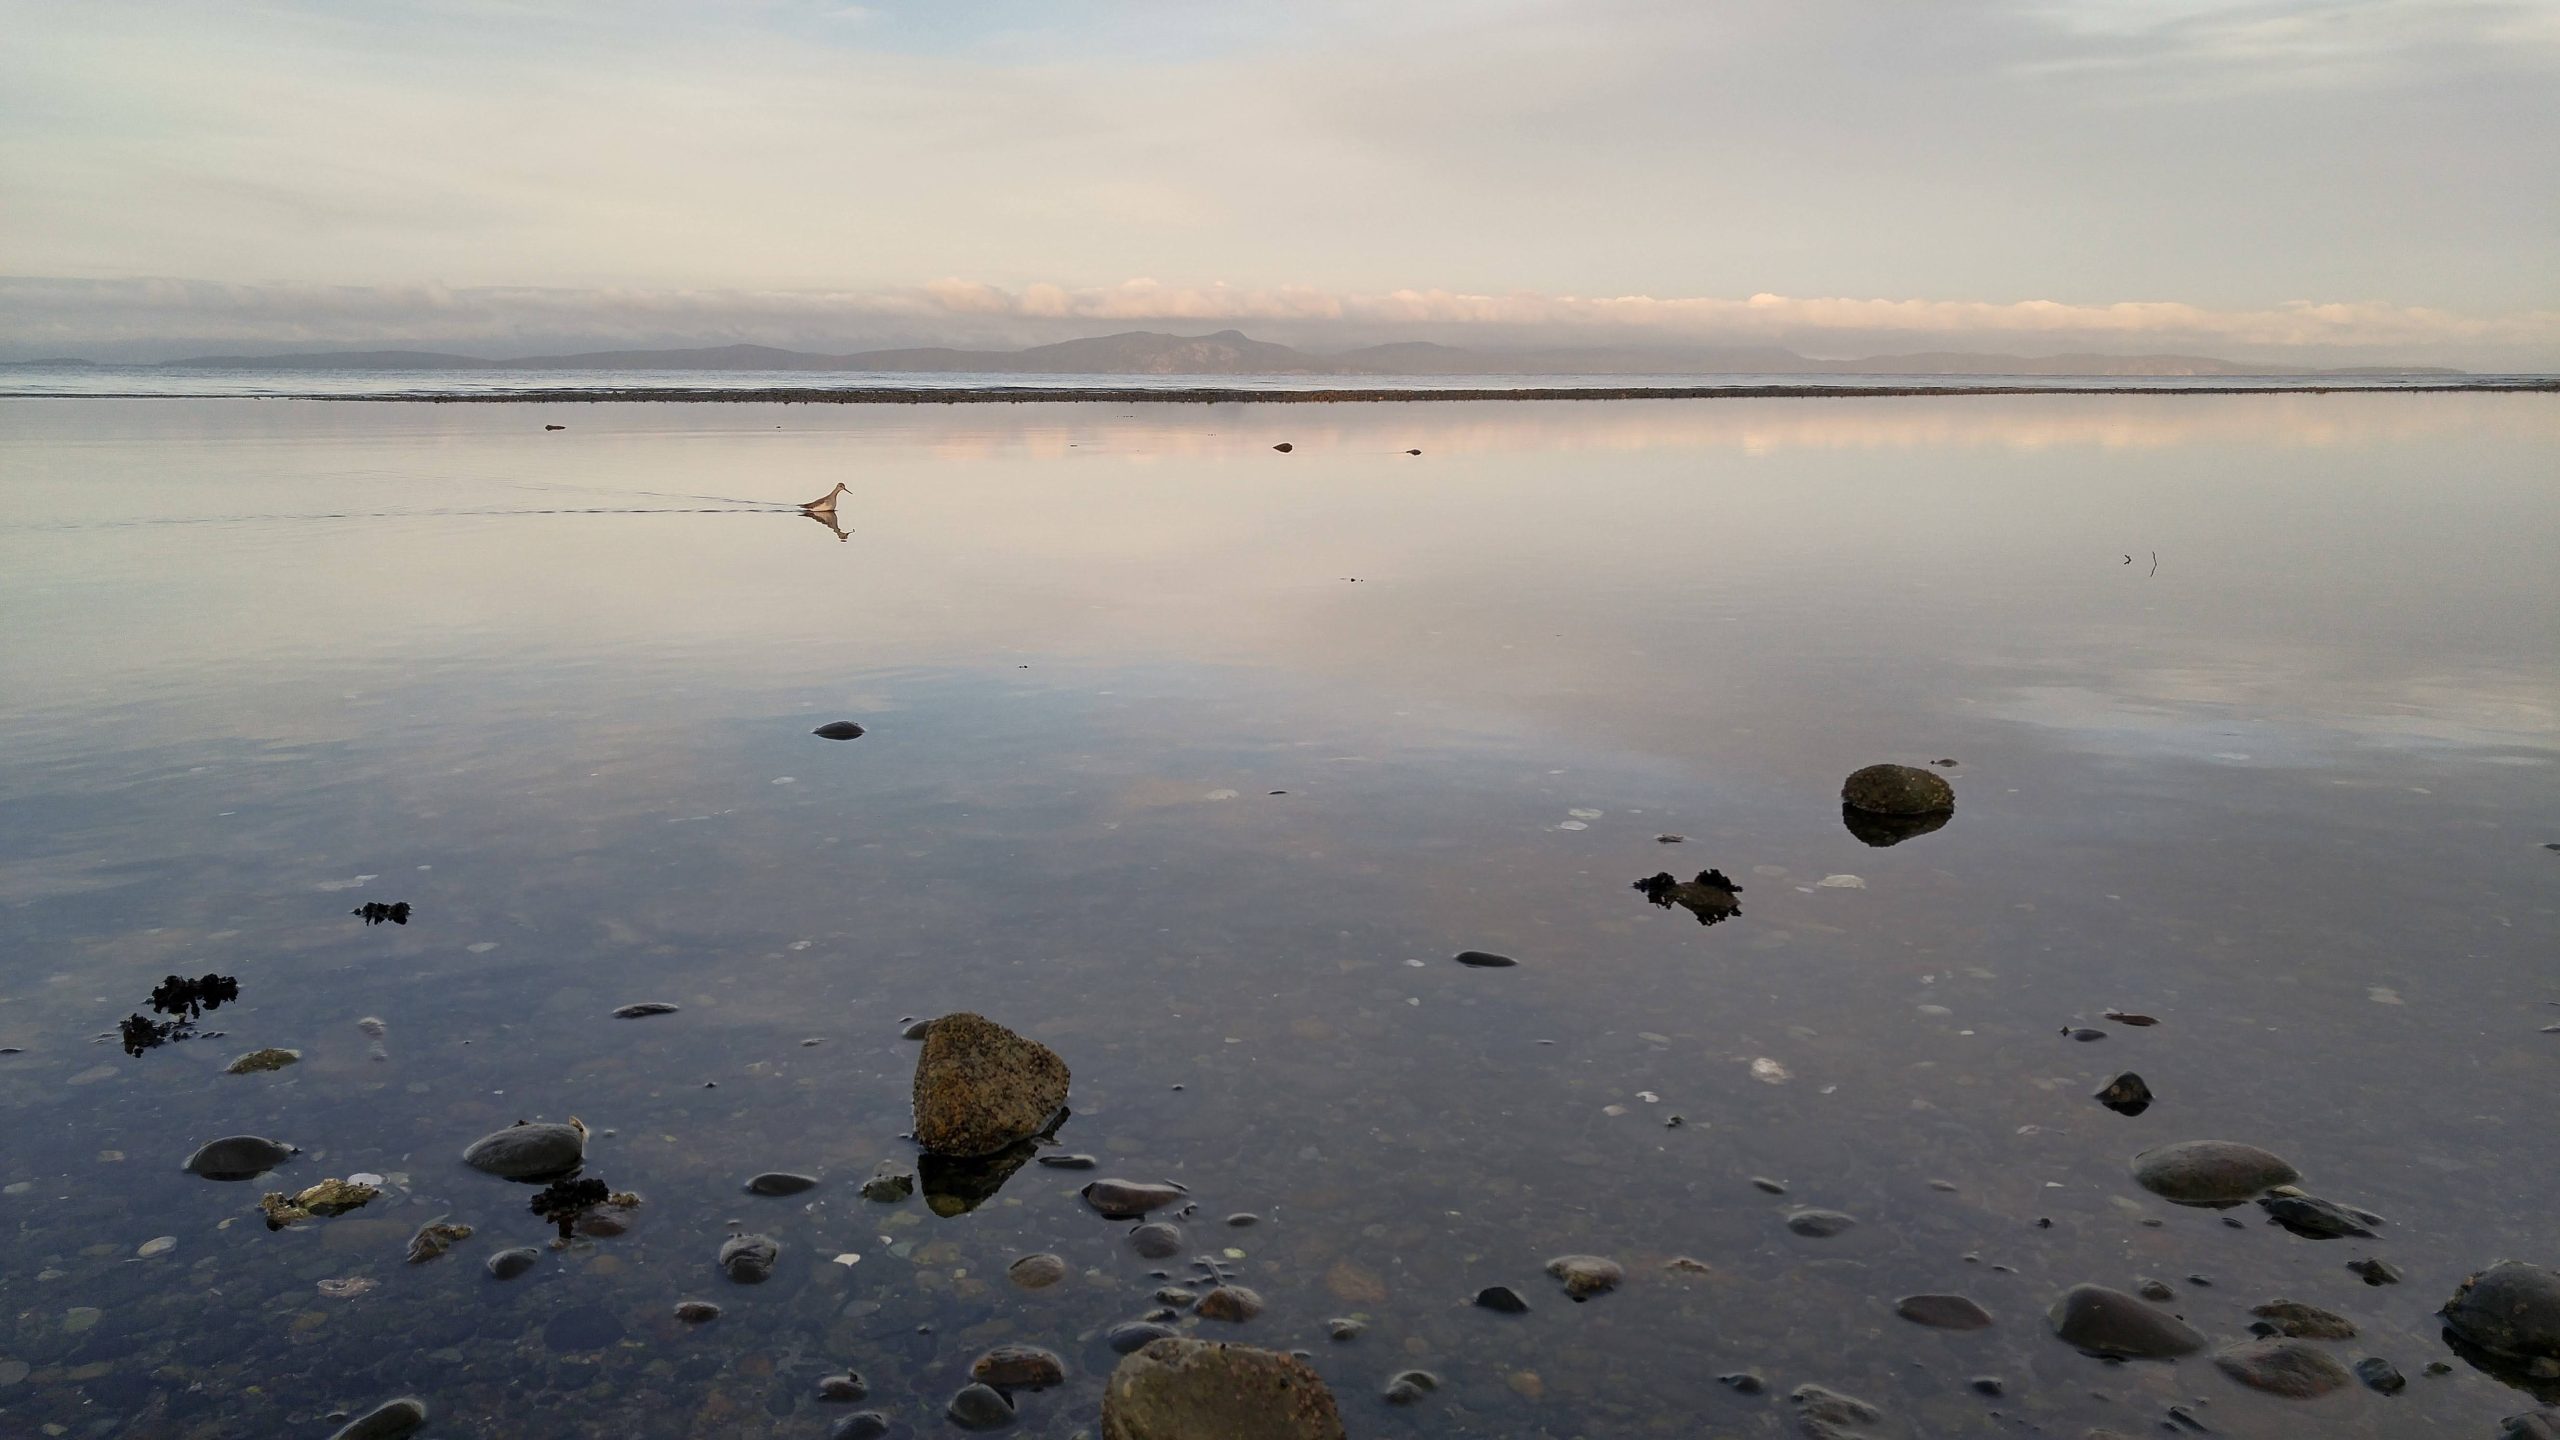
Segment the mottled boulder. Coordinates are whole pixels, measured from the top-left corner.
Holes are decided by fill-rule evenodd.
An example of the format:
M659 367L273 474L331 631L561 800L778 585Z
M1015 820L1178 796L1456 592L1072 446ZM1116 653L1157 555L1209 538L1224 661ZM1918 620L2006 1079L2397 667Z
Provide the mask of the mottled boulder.
M1804 1384L1791 1391L1789 1397L1798 1407L1795 1417L1797 1431L1808 1440L1859 1440L1867 1427L1882 1422L1883 1414L1877 1407L1860 1399L1817 1384Z
M914 1136L928 1150L956 1156L984 1155L1041 1132L1066 1101L1070 1077L1067 1065L1051 1050L983 1017L965 1012L939 1017L928 1030L913 1079Z
M1102 1410L1102 1440L1344 1440L1344 1430L1332 1392L1305 1362L1287 1354L1245 1346L1170 1337L1153 1341L1120 1361L1107 1383Z
M2214 1365L2239 1383L2264 1392L2295 1399L2310 1399L2355 1384L2354 1374L2332 1355L2305 1341L2289 1339L2265 1339L2239 1342L2215 1352Z
M1614 1290L1624 1281L1624 1271L1619 1264L1604 1257L1588 1255L1563 1255L1550 1260L1545 1267L1548 1274L1560 1281L1572 1299L1579 1301Z
M779 1243L770 1237L758 1234L733 1236L724 1243L718 1253L717 1263L730 1279L740 1284L757 1284L769 1279L779 1255Z
M1162 1182L1141 1182L1107 1178L1089 1182L1079 1193L1093 1209L1107 1218L1118 1219L1141 1218L1151 1211L1178 1204L1187 1198L1187 1192L1177 1186Z
M2323 1340L2340 1340L2354 1338L2358 1332L2352 1322L2333 1312L2303 1302L2279 1299L2252 1308L2251 1314L2273 1324L2281 1335L2291 1338Z
M2079 1285L2066 1292L2048 1311L2048 1318L2058 1336L2087 1354L2117 1358L2168 1358L2192 1353L2204 1347L2204 1337L2185 1323L2125 1293L2096 1285Z
M1063 1384L1065 1377L1063 1363L1057 1355L1045 1349L1021 1344L1006 1344L997 1346L979 1355L970 1367L971 1378L978 1382L1006 1389L1043 1388Z
M2245 1202L2277 1185L2288 1184L2301 1178L2292 1165L2270 1152L2238 1142L2201 1140L2173 1143L2141 1152L2132 1161L2133 1178L2147 1190L2178 1203L2200 1205L2229 1205Z
M1953 810L1955 801L1951 786L1940 776L1924 769L1894 764L1876 764L1854 771L1843 784L1841 796L1843 805L1870 814L1905 816L1940 814Z
M2523 1262L2501 1261L2466 1279L2440 1310L2450 1330L2468 1343L2503 1355L2560 1359L2560 1272Z

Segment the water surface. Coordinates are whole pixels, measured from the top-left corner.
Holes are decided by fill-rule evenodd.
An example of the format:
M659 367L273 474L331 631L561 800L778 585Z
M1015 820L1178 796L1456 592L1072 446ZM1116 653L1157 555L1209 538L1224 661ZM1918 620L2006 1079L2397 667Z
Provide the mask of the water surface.
M852 1366L900 1424L926 1435L986 1344L1021 1339L1067 1357L1068 1387L1022 1398L1022 1434L1089 1430L1112 1355L1098 1335L1192 1265L1142 1260L1074 1194L1087 1175L1030 1167L963 1217L856 1197L878 1162L909 1163L905 1018L975 1009L1055 1047L1076 1075L1063 1145L1198 1197L1187 1238L1270 1305L1217 1335L1314 1353L1358 1435L1779 1435L1805 1381L1882 1406L1887 1434L2150 1432L2179 1404L2226 1436L2486 1434L2529 1399L2452 1357L2430 1314L2463 1275L2499 1257L2554 1263L2560 836L2558 407L2549 396L2372 394L1281 407L428 406L198 399L0 401L0 1038L1 1433L192 1437L327 1434L328 1414L415 1392L443 1435L823 1436L816 1377ZM2345 1312L2411 1387L2289 1403L2242 1390L2203 1361L2115 1367L2072 1353L2040 1318L2063 1287L2148 1277L2218 1341L2279 1295ZM549 1233L516 1187L461 1167L464 1144L518 1117L595 1126L589 1171L645 1197L638 1225L500 1284L480 1262ZM2126 1176L2135 1150L2203 1136L2271 1146L2320 1194L2388 1216L2380 1240L2318 1242L2153 1200ZM1887 849L1843 828L1840 778L1882 760L1953 764L1954 822ZM166 974L210 971L242 987L192 1038L127 1056L114 1032ZM360 1172L387 1176L385 1196L346 1217L268 1232L257 1193ZM177 1170L198 1142L245 1130L306 1147L269 1180L222 1186ZM1630 881L1712 867L1742 883L1741 914L1712 927L1645 903ZM1920 1330L1891 1311L1915 1291L1968 1293L1998 1320L1973 1334ZM785 1247L771 1284L732 1286L712 1261L733 1220ZM1624 1263L1622 1291L1576 1306L1539 1269L1577 1250ZM445 1214L478 1230L442 1260L401 1263L412 1230ZM1066 1284L1026 1293L1003 1268L1039 1249L1068 1259ZM2089 1098L2127 1068L2160 1096L2134 1119ZM228 1077L226 1061L269 1044L303 1051L289 1070ZM1376 1393L1414 1365L1446 1383L1410 1410ZM787 1200L740 1193L767 1168L823 1177ZM845 480L841 536L790 507ZM1829 1240L1786 1230L1797 1205L1859 1218ZM1464 1305L1491 1283L1529 1296L1519 1318ZM2374 1290L2344 1268L2371 1254L2407 1276ZM365 901L412 903L408 925L363 925ZM727 1307L700 1329L671 1318L686 1297ZM1518 956L1509 971L1451 964L1463 948Z

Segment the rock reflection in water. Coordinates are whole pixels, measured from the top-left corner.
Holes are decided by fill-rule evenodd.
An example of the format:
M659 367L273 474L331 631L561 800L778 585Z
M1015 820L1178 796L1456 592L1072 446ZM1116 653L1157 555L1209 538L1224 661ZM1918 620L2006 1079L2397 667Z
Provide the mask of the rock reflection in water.
M1845 804L1842 808L1842 822L1852 835L1866 845L1879 848L1888 847L1935 831L1945 826L1952 818L1952 810L1913 815L1897 815L1872 812Z
M937 1216L951 1218L973 1211L986 1202L1049 1141L1046 1135L1025 1138L988 1155L962 1157L924 1151L917 1158L917 1179L925 1195L927 1207Z

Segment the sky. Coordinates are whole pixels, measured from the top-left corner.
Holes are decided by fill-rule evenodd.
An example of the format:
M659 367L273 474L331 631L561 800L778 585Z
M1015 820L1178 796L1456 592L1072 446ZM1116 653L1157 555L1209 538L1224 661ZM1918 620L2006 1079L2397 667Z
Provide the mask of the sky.
M2560 0L1237 0L949 0L919 4L266 0L0 0L0 359L411 345L499 356L590 345L757 342L826 350L909 343L1015 345L1125 329L1242 330L1315 349L1409 338L1484 345L1785 345L1823 357L1958 348L2020 353L2177 351L2248 358L2560 369Z

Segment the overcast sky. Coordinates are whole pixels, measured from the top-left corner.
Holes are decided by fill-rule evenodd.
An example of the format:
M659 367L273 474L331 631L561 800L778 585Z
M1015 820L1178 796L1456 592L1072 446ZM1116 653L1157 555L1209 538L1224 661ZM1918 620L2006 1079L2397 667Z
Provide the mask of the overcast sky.
M1938 348L2143 351L2560 368L2560 0L1297 0L1284 4L1063 0L1016 3L217 3L207 0L0 1L0 355L153 354L215 342L272 350L406 342L500 354L581 343L755 340L820 348L918 341L1013 343L1130 328L1241 329L1316 347L1398 338L1640 344L1786 343L1821 355Z

